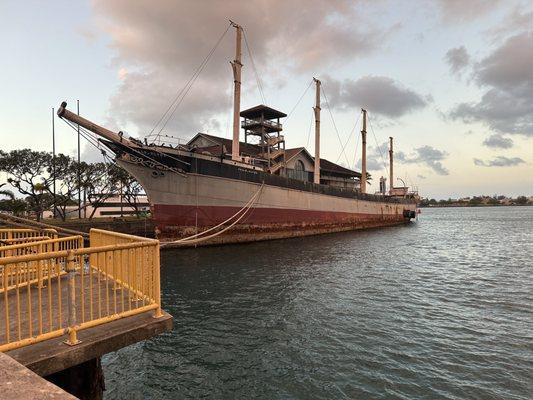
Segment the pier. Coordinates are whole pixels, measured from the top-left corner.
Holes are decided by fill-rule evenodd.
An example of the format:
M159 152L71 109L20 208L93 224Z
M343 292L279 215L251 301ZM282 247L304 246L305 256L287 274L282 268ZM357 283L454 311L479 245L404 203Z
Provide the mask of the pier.
M59 237L53 229L39 231L30 229L0 229L0 351L35 373L80 398L100 398L103 386L100 357L105 354L169 330L172 326L172 317L161 310L159 241L140 237L95 229L91 229L89 237L90 247L84 247L84 238L80 236Z

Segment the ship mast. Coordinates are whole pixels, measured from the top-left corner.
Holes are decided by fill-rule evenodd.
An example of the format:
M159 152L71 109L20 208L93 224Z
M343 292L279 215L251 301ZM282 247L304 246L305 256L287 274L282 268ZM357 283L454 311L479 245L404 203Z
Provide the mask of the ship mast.
M389 154L390 177L390 184L389 191L392 196L393 190L393 143L393 137L390 137Z
M367 111L364 109L362 109L363 117L363 123L361 132L362 138L362 169L360 185L360 189L361 193L366 193L367 174L366 155L366 135Z
M236 28L236 51L235 60L231 63L233 71L234 81L234 99L233 122L232 158L235 161L241 161L239 148L240 114L241 75L242 64L241 60L242 52L242 27L234 22L230 21L233 27Z
M313 107L315 118L315 149L314 172L314 184L320 184L320 113L321 109L320 104L320 91L321 81L315 78L313 78L316 85L316 103L314 109Z

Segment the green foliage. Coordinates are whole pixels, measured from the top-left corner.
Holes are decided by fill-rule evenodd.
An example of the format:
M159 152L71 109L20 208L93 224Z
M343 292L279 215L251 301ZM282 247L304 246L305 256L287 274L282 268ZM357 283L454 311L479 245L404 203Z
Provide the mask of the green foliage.
M475 196L471 198L461 199L457 200L451 199L444 200L444 199L438 201L434 199L422 199L419 204L421 207L434 206L494 206L515 204L518 205L524 205L533 204L533 203L529 202L528 198L524 196L518 196L515 200L502 195L493 195L492 197L486 196Z
M70 156L59 154L54 158L50 153L24 149L7 152L0 151L0 171L8 173L8 181L25 199L16 199L13 194L3 194L11 198L2 201L1 210L16 213L33 212L39 221L44 211L49 209L55 204L56 211L62 219L66 219L67 207L77 205L77 199L80 192L84 192L87 201L95 208L89 217L93 217L96 210L100 204L110 197L119 193L122 187L125 201L137 210L137 195L144 191L139 183L124 170L114 164L78 162ZM54 180L56 185L54 195Z
M125 170L117 166L114 171L114 175L121 187L122 194L122 198L128 203L128 205L134 209L138 218L140 216L140 212L139 208L138 199L139 194L143 193L144 191L141 185Z
M474 196L469 202L470 205L478 205L482 204L482 198L478 196Z
M495 197L493 197L489 199L487 203L490 205L498 205L500 204L499 200Z
M516 199L516 204L523 205L527 204L528 203L528 199L524 196L518 196Z
M0 211L9 213L18 216L22 215L26 212L28 205L23 199L17 199L14 194L14 193L8 190L0 190L0 194L9 198L5 199L0 199Z
M44 195L52 180L47 172L47 167L51 165L52 157L51 153L35 151L28 149L21 150L13 150L8 153L4 152L0 153L0 171L6 172L9 176L8 181L18 192L31 198L31 208L35 213L39 221L41 218L42 212L50 206L49 197Z

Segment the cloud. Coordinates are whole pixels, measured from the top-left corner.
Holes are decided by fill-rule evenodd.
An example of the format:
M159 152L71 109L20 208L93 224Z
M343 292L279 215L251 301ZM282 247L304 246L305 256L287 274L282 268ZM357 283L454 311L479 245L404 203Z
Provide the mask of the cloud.
M327 86L327 93L332 107L345 110L350 109L356 109L360 107L367 108L370 112L389 117L399 117L414 111L425 107L428 103L428 99L417 93L405 87L391 78L380 76L365 76L357 80L353 80L347 79L342 82L328 76L325 79Z
M423 175L419 174L418 173L417 177L422 180L428 179L427 178L427 177Z
M473 159L476 166L493 167L503 167L514 166L525 163L525 161L518 157L509 158L504 156L499 156L491 160L486 161L476 158Z
M505 19L504 23L497 27L490 30L489 33L496 37L500 37L503 35L510 33L514 33L530 29L533 24L533 11L525 11L522 5L514 9Z
M416 164L423 165L430 168L434 172L439 175L449 175L449 170L441 163L447 158L448 153L444 151L436 149L431 146L426 145L414 149L411 153L407 154L401 151L395 151L394 156L395 163L402 164ZM378 146L369 146L367 154L367 170L376 171L384 169L388 171L388 143L384 142Z
M94 0L93 7L98 26L109 34L115 54L116 69L125 68L128 72L123 78L116 93L110 100L110 109L117 125L132 124L142 133L149 132L168 106L179 88L183 87L227 27L229 18L243 25L259 74L267 85L271 76L281 83L287 73L306 73L310 78L317 69L343 65L357 57L362 57L376 50L397 27L373 28L374 24L353 24L354 20L366 12L359 2L344 0L326 2L319 0L225 1L223 5L216 1L188 1L160 0L155 7L152 2L123 0ZM209 129L216 125L213 118L224 118L231 105L231 87L233 80L229 61L234 58L234 29L231 28L226 35L165 129L166 133L175 133L190 136L200 129ZM243 43L243 108L260 101L259 96L252 102L247 104L256 93L255 76L245 43Z
M77 28L77 30L78 34L86 40L88 44L93 44L97 41L98 37L98 33L91 27L85 26L81 26Z
M126 68L122 67L118 70L117 75L119 79L119 80L123 80L127 77L128 73L128 70Z
M445 58L444 56L445 60L450 67L451 72L454 74L459 74L469 65L470 61L470 57L464 45L459 47L450 49L446 53Z
M512 147L513 146L513 142L511 138L506 138L498 134L494 134L489 137L483 141L483 144L488 147L494 148L507 149Z
M408 164L419 164L427 166L437 174L442 176L449 175L449 170L441 162L448 157L448 153L444 151L436 149L428 145L426 145L415 149L411 154L407 155L402 152L397 152L395 158L400 162Z
M474 66L474 79L480 87L487 89L479 101L475 102L458 104L451 112L451 118L460 119L467 123L480 122L486 125L494 132L501 133L523 135L533 138L533 32L527 32L510 37L489 55Z
M493 0L489 1L485 0L438 0L437 3L441 10L441 15L444 22L449 23L462 23L471 21L485 16L495 10L501 2L501 0ZM432 6L436 3L432 2L430 3Z

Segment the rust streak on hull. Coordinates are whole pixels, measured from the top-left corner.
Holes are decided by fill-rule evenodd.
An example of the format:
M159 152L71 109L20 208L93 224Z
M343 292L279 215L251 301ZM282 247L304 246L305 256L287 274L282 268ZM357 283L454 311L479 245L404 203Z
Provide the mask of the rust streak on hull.
M170 244L166 247L185 247L239 243L288 238L330 233L392 226L405 224L409 223L409 219L399 215L387 215L357 214L333 212L321 212L304 210L270 209L254 209L243 224L239 224L223 235L212 238L204 242L193 244L182 243ZM169 206L158 208L158 224L160 228L159 238L164 242L168 242L186 237L210 228L233 214L236 210L232 207L200 207Z

